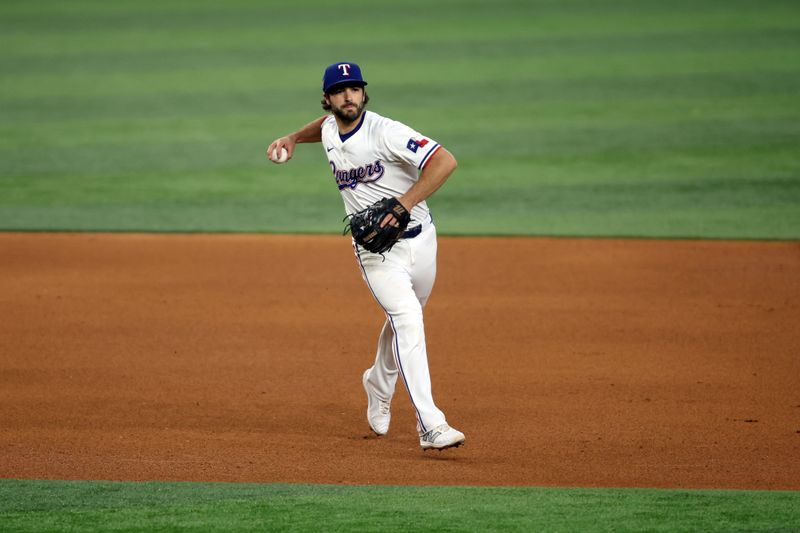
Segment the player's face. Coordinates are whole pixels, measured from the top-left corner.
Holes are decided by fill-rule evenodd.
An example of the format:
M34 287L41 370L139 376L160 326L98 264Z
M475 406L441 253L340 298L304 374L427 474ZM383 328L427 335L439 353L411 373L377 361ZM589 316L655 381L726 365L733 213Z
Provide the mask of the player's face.
M327 97L333 113L341 120L346 123L352 123L361 116L364 108L364 91L362 87L354 86L335 90L330 92Z

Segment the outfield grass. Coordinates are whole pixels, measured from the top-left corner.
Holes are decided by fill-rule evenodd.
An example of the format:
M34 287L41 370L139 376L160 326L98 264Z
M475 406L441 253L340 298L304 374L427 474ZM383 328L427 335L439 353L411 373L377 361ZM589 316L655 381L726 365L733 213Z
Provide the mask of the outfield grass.
M472 487L412 487L249 484L84 482L0 480L0 525L4 531L172 530L224 531L239 530L328 531L469 531L628 532L727 532L738 531L787 532L800 530L800 492L740 491L700 491L637 489L567 489Z
M195 1L80 2L4 0L0 12L0 230L101 230L337 232L343 209L321 148L305 146L289 166L268 165L262 152L272 139L318 116L321 73L327 64L345 58L362 63L374 110L406 122L444 143L461 161L456 175L431 201L441 233L456 234L610 235L731 238L800 238L800 66L800 5L796 1L678 0L575 0L478 2L375 1L333 6L326 2Z

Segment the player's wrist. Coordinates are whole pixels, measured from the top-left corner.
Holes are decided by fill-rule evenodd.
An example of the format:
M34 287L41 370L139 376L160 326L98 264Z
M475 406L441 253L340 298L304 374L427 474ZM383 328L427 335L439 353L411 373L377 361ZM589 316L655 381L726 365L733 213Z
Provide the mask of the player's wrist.
M413 200L409 198L405 195L397 197L397 199L404 208L410 213L413 208L418 202L414 202Z

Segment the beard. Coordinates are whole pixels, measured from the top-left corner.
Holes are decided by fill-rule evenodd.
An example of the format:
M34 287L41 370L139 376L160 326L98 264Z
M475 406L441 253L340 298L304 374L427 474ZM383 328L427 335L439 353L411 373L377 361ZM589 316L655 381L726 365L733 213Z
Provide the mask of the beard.
M355 107L346 109L342 108L332 107L332 111L335 116L339 118L342 122L346 124L350 124L360 117L365 105L363 101L359 104L351 104Z

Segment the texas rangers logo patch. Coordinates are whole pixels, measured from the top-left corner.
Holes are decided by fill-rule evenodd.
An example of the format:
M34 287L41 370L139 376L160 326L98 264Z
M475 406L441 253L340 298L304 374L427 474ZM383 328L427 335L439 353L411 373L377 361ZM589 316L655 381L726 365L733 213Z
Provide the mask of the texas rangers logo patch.
M410 138L407 144L407 148L415 154L419 148L425 146L430 141L427 139L417 140Z

